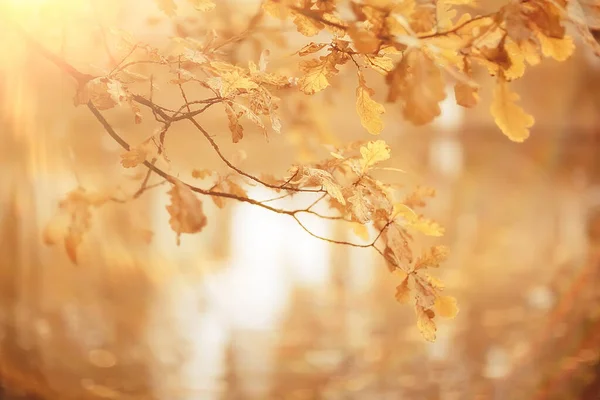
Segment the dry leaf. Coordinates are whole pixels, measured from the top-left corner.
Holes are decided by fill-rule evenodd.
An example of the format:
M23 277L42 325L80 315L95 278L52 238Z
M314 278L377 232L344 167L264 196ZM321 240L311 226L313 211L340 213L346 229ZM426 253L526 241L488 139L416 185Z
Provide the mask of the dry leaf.
M528 114L519 106L516 103L520 98L518 94L511 91L501 73L498 78L494 92L494 96L491 107L491 113L502 132L512 140L516 142L522 142L529 137L529 129L535 122L534 118Z
M207 224L207 219L203 211L201 202L188 186L178 180L174 180L172 188L168 193L171 198L171 204L166 207L170 217L169 223L171 227L177 234L177 244L180 245L180 235L183 233L196 233L201 231Z
M236 113L232 106L225 102L225 108L226 112L229 122L229 128L232 134L232 139L233 143L237 143L243 138L243 134L244 128L239 122L239 118L243 113Z
M426 124L432 121L441 114L440 102L446 98L445 84L440 70L431 58L418 49L411 49L406 52L402 60L388 76L387 81L389 85L388 101L395 102L401 100L404 117L417 126Z
M375 93L371 88L367 87L363 75L359 72L359 85L356 90L356 109L361 121L361 123L370 134L376 135L380 134L384 126L381 116L385 111L385 107L370 98Z
M422 335L427 341L434 342L436 339L436 334L437 328L434 322L431 310L426 310L419 306L416 306L417 322L417 326Z
M455 99L458 105L468 108L472 108L476 106L479 101L479 97L478 88L463 82L458 82L454 88L455 95Z

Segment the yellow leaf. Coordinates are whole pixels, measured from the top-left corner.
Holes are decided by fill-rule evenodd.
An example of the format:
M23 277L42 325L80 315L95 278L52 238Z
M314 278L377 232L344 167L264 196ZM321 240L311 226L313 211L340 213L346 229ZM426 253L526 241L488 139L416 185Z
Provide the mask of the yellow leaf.
M394 66L393 61L390 57L384 56L376 56L364 55L365 60L372 69L379 73L386 76L388 72L392 71Z
M328 70L327 60L314 59L312 60L305 60L300 63L300 68L306 73L299 79L298 84L299 88L306 94L313 94L323 90L330 84L327 78Z
M491 107L491 113L494 118L496 123L503 133L513 141L518 142L522 142L529 137L529 128L534 125L535 120L532 116L528 114L519 106L515 104L520 98L518 94L511 91L501 73L498 78Z
M368 241L370 237L369 234L368 227L365 225L361 223L354 223L353 226L353 232L360 238L366 241Z
M457 301L454 297L450 296L438 296L435 301L435 305L434 305L437 316L438 315L445 318L455 318L459 311L459 309L457 305Z
M373 166L380 162L390 159L390 149L388 145L382 140L368 142L367 145L360 148L360 152L362 157L360 161L363 173Z
M381 116L385 111L384 106L371 99L371 95L375 92L371 88L367 87L363 75L359 73L359 85L356 90L356 108L362 124L365 129L371 134L376 135L380 134L384 126Z
M174 1L175 0L155 0L158 6L166 15L170 17L175 15L175 12L177 8L177 6Z
M536 31L536 35L540 43L541 47L542 53L545 57L549 57L553 58L558 61L565 61L574 53L575 47L574 43L571 37L565 36L562 38L554 38L548 37L539 32Z
M396 300L402 304L407 304L410 300L410 289L408 285L408 277L406 277L402 282L401 284L396 287L396 292L395 296Z
M171 204L165 207L170 215L169 223L171 227L177 234L177 244L180 245L180 235L183 233L196 233L201 231L207 224L207 219L203 211L201 202L187 185L178 180L175 180L171 189L168 193L171 198Z
M504 45L504 47L510 59L510 67L504 71L505 77L509 80L513 80L519 78L523 76L525 72L525 58L519 45L510 38L506 38Z
M434 342L436 339L436 334L437 328L433 320L432 314L430 310L426 310L421 307L417 306L416 308L417 320L417 326L422 335L427 341Z
M205 12L213 10L216 6L216 5L213 0L189 0L190 2L197 10Z
M476 106L479 102L479 98L478 87L474 87L466 83L462 82L458 82L454 87L455 97L457 104L467 108L471 108Z
M539 45L531 40L527 40L520 44L523 54L527 63L533 66L538 64L542 61L539 52Z
M221 95L225 97L239 89L246 90L250 90L258 88L258 85L253 81L247 77L243 76L236 70L230 72L225 72L221 74L221 79L222 79L220 91Z

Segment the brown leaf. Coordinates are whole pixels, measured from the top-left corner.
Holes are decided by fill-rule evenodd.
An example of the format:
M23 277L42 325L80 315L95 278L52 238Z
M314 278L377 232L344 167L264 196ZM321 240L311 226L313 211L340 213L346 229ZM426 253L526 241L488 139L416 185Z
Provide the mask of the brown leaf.
M406 52L402 60L388 76L387 81L389 85L388 101L401 100L404 116L415 125L423 125L430 122L440 115L441 111L439 103L446 98L445 85L441 72L430 57L418 49L411 49Z
M180 245L180 235L183 233L196 233L201 231L207 224L207 219L203 211L201 202L187 185L178 180L174 180L172 188L168 193L171 198L171 204L166 207L170 217L169 223L171 227L177 234L177 244Z
M402 304L407 304L410 300L410 289L408 283L408 277L406 277L402 282L401 284L396 287L396 292L395 296L396 300Z
M244 113L236 113L232 106L225 102L225 108L226 112L229 122L229 128L232 134L232 139L233 143L238 143L243 137L243 132L244 128L239 122L239 117Z
M455 97L457 104L467 108L472 108L476 106L479 101L479 87L475 87L466 83L462 82L458 82L454 87Z

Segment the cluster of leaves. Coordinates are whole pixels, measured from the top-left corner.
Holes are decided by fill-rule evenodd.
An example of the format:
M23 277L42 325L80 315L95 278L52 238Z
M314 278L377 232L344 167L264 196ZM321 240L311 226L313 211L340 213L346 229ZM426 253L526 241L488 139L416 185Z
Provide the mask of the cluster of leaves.
M249 122L264 135L284 132L280 109L283 96L318 94L328 88L343 67L350 65L357 73L356 110L362 125L373 136L385 129L382 117L387 108L375 100L374 85L367 82L367 69L384 76L388 103L398 103L403 116L416 125L428 124L441 114L440 102L446 98L446 82L454 82L455 101L463 107L473 108L480 100L474 71L478 67L497 79L491 111L501 131L514 141L525 141L535 120L517 104L519 97L508 85L525 73L526 66L538 64L543 56L565 61L574 51L573 40L566 34L565 23L573 23L596 52L600 53L589 27L600 20L599 6L574 0L542 0L512 1L493 13L475 16L458 9L476 8L470 0L351 0L264 0L260 13L294 25L301 36L324 38L304 43L294 54L300 58L298 75L269 69L269 50L263 50L259 58L244 65L227 60L227 46L235 42L211 33L202 38L176 37L168 52L136 41L126 33L120 33L127 55L99 77L84 74L29 39L44 55L76 79L78 86L74 104L87 106L109 135L125 149L121 161L124 168L144 167L148 171L138 191L126 200L112 194L101 196L76 189L59 206L69 222L51 230L63 232L65 247L72 260L77 261L77 247L90 227L90 208L108 201L127 201L160 184L170 184L171 204L167 206L171 226L178 235L200 232L207 223L199 195L208 196L221 208L226 199L248 203L294 218L311 236L333 243L376 249L385 259L391 272L402 277L395 296L402 303L412 300L420 329L426 340L435 340L435 314L453 318L458 310L454 298L442 295L443 284L424 271L436 267L446 258L446 249L434 246L415 259L410 244L412 232L441 237L443 228L414 211L433 193L422 189L398 199L399 188L377 181L375 173L390 156L390 149L383 140L355 143L332 149L330 158L314 163L291 166L287 177L255 176L241 169L224 155L216 141L195 118L210 108L221 106L234 144L243 140ZM175 177L169 170L170 161L166 154L165 137L180 122L192 124L232 172L223 176L205 168L192 171L191 178L213 179L212 186L204 188ZM128 107L139 124L146 108L159 125L153 134L139 145L131 146L115 130L100 111L120 106ZM340 241L315 235L299 219L303 213L351 224L367 244ZM249 197L244 188L247 183L273 189L281 198L300 193L313 193L316 201L302 209L286 210ZM167 108L153 99L157 87L154 76L142 74L135 68L141 65L158 67L169 76L166 83L178 87L183 102L178 109ZM210 12L217 6L213 0L189 0L200 13ZM175 0L155 0L170 18L178 13ZM325 216L313 210L314 206L325 199L335 214ZM150 94L138 94L132 87L146 81ZM158 184L148 184L152 173L162 179ZM375 227L377 234L370 239L368 225Z

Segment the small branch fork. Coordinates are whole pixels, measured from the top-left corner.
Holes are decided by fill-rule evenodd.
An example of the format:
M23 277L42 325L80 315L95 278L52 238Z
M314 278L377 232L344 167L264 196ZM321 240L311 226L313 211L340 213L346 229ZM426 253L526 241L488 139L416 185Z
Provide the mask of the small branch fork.
M185 102L177 111L167 109L140 95L133 94L131 98L135 103L149 108L158 120L165 124L165 130L175 122L187 120L203 135L220 158L227 166L238 174L271 189L288 191L288 194L279 198L283 198L297 192L322 194L317 200L304 209L286 210L265 204L272 200L260 201L234 194L205 189L183 182L193 192L204 195L231 199L257 206L272 212L292 217L302 229L315 238L329 243L361 248L373 247L380 255L385 254L375 245L384 232L394 221L390 220L384 227L380 229L375 239L368 244L360 244L323 237L316 234L309 230L298 216L302 214L310 214L325 219L353 222L341 216L326 216L312 210L315 205L326 197L327 193L323 188L317 189L311 189L297 188L288 186L294 179L298 173L293 174L285 183L278 185L268 183L240 169L231 163L223 154L217 144L206 130L193 118L213 105L222 102L223 98L218 96L200 101L189 101L182 85L178 84L182 96ZM97 77L79 71L63 59L43 46L20 26L9 20L10 25L22 36L25 41L41 55L74 79L80 88L88 82ZM148 170L140 187L131 198L137 199L147 190L178 179L156 166L155 160L142 162ZM111 138L127 151L131 150L132 146L119 135L93 102L89 101L86 105L92 114ZM148 185L152 172L164 179L156 184ZM192 111L191 106L195 104L204 104L202 108ZM121 69L127 57L125 57L115 68ZM124 200L112 199L118 202L127 202Z

